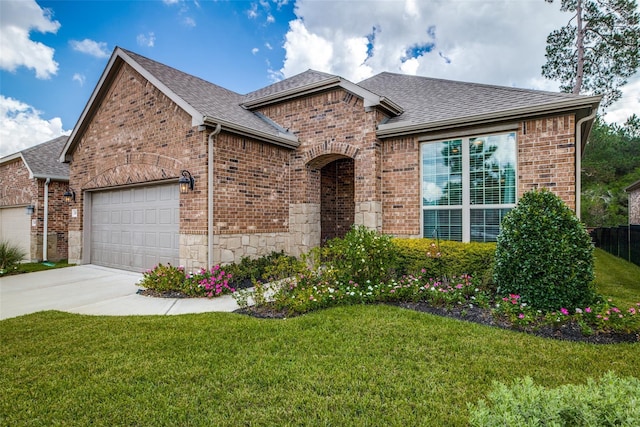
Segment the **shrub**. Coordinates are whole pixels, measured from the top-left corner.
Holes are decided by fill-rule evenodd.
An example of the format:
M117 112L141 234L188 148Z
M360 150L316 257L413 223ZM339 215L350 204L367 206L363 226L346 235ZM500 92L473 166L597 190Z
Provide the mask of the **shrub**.
M169 264L165 265L159 263L155 268L148 270L144 273L139 285L148 289L152 289L159 292L172 291L178 291L182 289L185 281L185 275L183 267L176 267Z
M390 236L382 234L362 226L355 226L342 238L336 238L327 242L326 247L322 249L323 260L329 267L327 273L331 274L334 279L341 282L347 282L352 281L363 284L367 282L374 283L382 283L393 277L397 267L396 260L396 248L393 244Z
M432 277L450 277L461 274L470 274L486 286L492 282L492 270L496 247L494 243L465 243L450 241L443 241L437 242L431 239L395 238L393 242L397 249L399 261L397 266L402 274L418 274L425 270L422 274Z
M205 296L210 298L235 292L235 289L228 283L232 278L231 274L224 271L219 265L215 265L209 270L202 268L198 273L191 275L187 275L180 290L186 294L192 296Z
M235 289L228 283L233 276L226 272L218 265L214 266L209 270L203 268L195 274L185 272L183 266L177 267L168 264L166 265L160 264L154 268L143 273L143 277L139 283L140 286L160 292L176 291L192 297L205 296L209 298L235 292Z
M595 290L593 268L593 246L587 232L575 215L560 198L547 190L535 191L524 193L517 206L508 213L503 220L497 242L494 270L494 278L500 295L516 294L521 296L521 301L535 308L548 311L565 307L583 307L593 302L595 298Z
M226 265L225 270L233 276L231 283L235 288L245 288L253 286L253 282L260 280L268 281L281 279L294 274L299 271L304 267L303 263L292 256L286 255L283 251L277 252L274 251L267 255L257 258L242 257L239 263Z
M640 425L640 380L633 377L620 378L608 371L598 382L590 378L585 385L566 385L553 389L548 389L534 384L532 378L516 379L511 387L494 382L494 389L489 395L490 406L482 399L476 405L469 405L470 415L470 425L478 427L503 425L514 426L634 426Z
M13 268L22 260L27 256L26 252L22 250L19 246L11 244L7 241L0 241L0 272L4 272Z

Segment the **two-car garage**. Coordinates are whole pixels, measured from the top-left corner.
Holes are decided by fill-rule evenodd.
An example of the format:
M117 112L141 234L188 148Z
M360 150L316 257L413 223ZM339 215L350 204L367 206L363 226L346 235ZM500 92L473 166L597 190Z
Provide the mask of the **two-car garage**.
M90 232L90 263L99 265L140 272L152 268L159 263L177 265L179 261L179 193L177 184L166 184L89 192L90 206L89 228Z

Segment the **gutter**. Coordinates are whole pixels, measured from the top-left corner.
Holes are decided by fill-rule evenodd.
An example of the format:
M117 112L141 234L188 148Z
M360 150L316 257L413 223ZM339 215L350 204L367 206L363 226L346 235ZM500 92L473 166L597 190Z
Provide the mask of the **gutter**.
M207 261L208 269L213 268L213 249L214 229L213 225L214 217L214 179L213 175L214 167L214 143L221 130L221 124L217 123L214 130L208 135L208 197L207 195L208 203L208 222L207 220L208 228L208 250Z
M301 145L297 138L293 135L280 132L278 136L243 126L213 117L203 117L203 121L204 125L213 126L224 126L226 131L250 137L290 149L295 149Z
M510 110L505 110L484 114L437 121L429 123L414 123L406 121L379 125L376 134L379 138L384 138L408 135L410 134L430 132L458 126L473 126L500 121L515 120L538 115L549 115L578 109L592 107L600 102L600 96L594 96L585 98L573 99L547 104Z
M44 189L44 214L43 237L43 262L48 261L48 203L48 193L49 185L51 181L51 178L47 178L45 182Z
M581 219L581 167L582 145L582 125L586 122L594 119L597 113L597 108L595 108L591 114L579 120L576 124L576 140L575 144L576 150L576 192L575 196L576 200L576 215L578 219ZM588 139L588 135L589 134L585 135L585 139Z

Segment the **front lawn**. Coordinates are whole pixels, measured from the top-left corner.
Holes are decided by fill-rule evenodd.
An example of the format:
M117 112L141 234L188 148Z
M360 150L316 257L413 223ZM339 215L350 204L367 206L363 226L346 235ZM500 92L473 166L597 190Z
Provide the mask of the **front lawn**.
M0 321L0 417L5 425L210 425L222 426L260 425L467 425L467 403L486 397L493 380L508 382L517 377L530 376L537 384L553 387L569 383L585 383L588 376L598 378L610 370L621 376L640 377L640 344L595 345L556 341L383 305L358 305L324 310L285 320L262 320L236 314L220 313L156 317L90 317L51 311Z
M76 264L69 264L66 260L62 260L57 262L38 262L20 263L15 265L11 268L5 271L0 270L0 277L3 276L28 273L47 270L68 267Z

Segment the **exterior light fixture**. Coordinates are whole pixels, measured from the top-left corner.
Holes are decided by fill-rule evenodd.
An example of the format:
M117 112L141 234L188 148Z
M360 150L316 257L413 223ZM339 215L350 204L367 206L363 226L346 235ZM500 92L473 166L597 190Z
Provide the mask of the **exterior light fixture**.
M64 202L68 203L75 202L75 193L71 188L67 188L67 189L63 195L63 198Z
M26 207L26 215L30 216L34 214L35 206L33 205L29 205L27 206Z
M183 170L179 179L179 189L180 193L185 194L189 192L194 190L194 179L190 172L186 170Z

